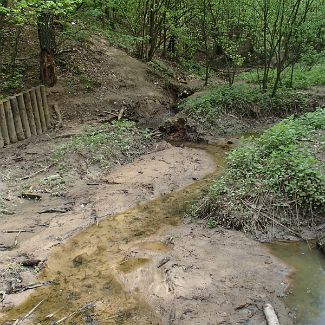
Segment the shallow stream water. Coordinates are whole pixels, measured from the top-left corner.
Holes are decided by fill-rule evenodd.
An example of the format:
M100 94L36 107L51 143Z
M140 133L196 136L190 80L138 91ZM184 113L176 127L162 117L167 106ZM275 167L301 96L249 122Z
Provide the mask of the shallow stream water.
M202 180L196 181L192 184L180 190L164 196L115 216L104 219L98 225L94 225L86 229L55 249L48 260L46 269L39 276L39 281L53 281L52 285L39 288L25 303L14 309L6 311L6 320L13 320L21 317L26 314L41 301L45 299L33 314L35 324L51 324L71 314L76 313L62 323L67 324L81 324L88 315L96 314L95 320L100 324L157 324L154 313L138 294L126 292L117 280L117 273L122 272L130 272L151 261L147 259L141 259L126 255L125 247L145 239L165 226L176 225L182 220L184 213L196 199L202 195L202 191L207 189L213 178L222 173L224 168L224 159L227 149L223 146L199 146L195 148L204 148L213 156L216 166L215 171ZM154 251L169 250L168 245L162 242L143 242L147 249ZM97 307L78 313L79 308L87 305L95 301Z
M314 243L292 242L278 242L270 245L272 253L292 267L294 270L290 277L291 283L289 290L289 294L285 299L286 303L296 316L296 325L325 325L325 256L316 248Z
M161 228L165 226L176 225L181 221L185 210L207 189L213 178L221 174L224 167L224 157L228 147L223 145L211 146L198 146L194 146L208 151L214 158L216 165L215 172L204 179L173 193L163 196L148 203L101 221L98 226L93 225L54 250L49 259L46 268L40 275L39 281L53 280L53 284L49 286L40 288L23 304L16 309L8 310L6 316L6 320L13 320L27 314L34 306L44 299L46 299L34 313L35 324L51 324L54 320L58 321L69 315L73 315L62 323L67 324L81 324L87 316L91 320L93 316L99 324L153 324L157 323L154 313L138 293L126 293L116 277L119 272L128 273L150 262L150 259L137 258L126 256L123 247L131 245L142 240L147 249L154 251L168 251L168 244L161 242L145 242L146 238L154 234ZM287 263L295 269L295 273L291 275L292 292L286 299L288 307L297 309L297 325L325 325L325 260L315 248L310 249L308 245L299 243L277 243L271 245L272 253ZM88 308L79 313L80 306L85 306L96 301L96 308Z

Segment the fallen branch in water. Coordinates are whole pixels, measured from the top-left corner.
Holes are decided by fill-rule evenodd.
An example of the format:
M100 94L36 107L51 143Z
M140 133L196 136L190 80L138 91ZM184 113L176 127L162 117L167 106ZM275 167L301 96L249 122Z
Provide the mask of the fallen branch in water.
M72 313L68 315L53 323L53 325L56 325L62 323L68 319L75 316L76 315L83 312L88 309L95 307L96 303L97 302L93 302L85 305L79 309Z
M53 283L53 281L44 281L46 282L41 282L28 285L16 288L13 288L8 292L9 294L18 293L29 290L34 289L40 287L49 285Z

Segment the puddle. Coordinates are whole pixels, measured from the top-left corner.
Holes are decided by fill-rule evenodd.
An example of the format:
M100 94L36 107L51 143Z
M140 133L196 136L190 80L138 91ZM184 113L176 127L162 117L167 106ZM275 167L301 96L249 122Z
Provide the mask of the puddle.
M214 158L216 165L215 172L204 179L196 182L176 192L163 196L148 203L101 221L98 226L94 224L55 249L48 260L46 269L39 275L39 281L53 281L52 285L39 288L25 303L14 309L6 311L5 316L6 320L11 320L19 318L26 314L41 301L45 299L33 314L35 324L51 324L69 315L73 315L61 323L68 324L83 324L85 317L96 320L100 324L156 324L157 320L154 313L137 292L126 292L117 280L117 274L124 272L131 272L151 262L150 259L133 256L128 249L135 243L135 248L140 246L145 249L153 251L168 251L168 244L161 242L146 242L145 239L154 234L162 227L170 225L177 225L183 217L184 213L209 185L214 177L222 173L224 166L224 158L226 149L220 146L214 146L196 145L195 147L208 151ZM84 308L80 313L80 308L96 301L95 307Z
M295 243L279 242L270 245L272 253L279 258L294 268L295 272L290 276L291 282L290 293L285 300L288 307L296 313L296 325L325 325L325 256L316 248L314 244L308 244L299 242Z

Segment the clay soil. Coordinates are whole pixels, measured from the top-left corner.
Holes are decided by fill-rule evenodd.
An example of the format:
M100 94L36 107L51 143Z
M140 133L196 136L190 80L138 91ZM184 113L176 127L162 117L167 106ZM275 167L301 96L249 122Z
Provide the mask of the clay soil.
M67 320L65 324L266 324L262 309L263 303L270 302L276 309L282 325L292 323L282 299L287 285L287 276L290 270L261 245L238 232L217 229L211 230L204 224L174 216L174 210L163 205L164 198L174 200L169 194L186 187L189 194L196 191L192 184L214 172L221 173L224 151L228 138L219 148L219 157L199 148L176 147L162 141L147 149L147 154L106 174L82 175L75 170L61 171L47 160L58 145L65 144L73 134L78 134L86 123L100 123L108 119L111 113L125 109L125 116L153 127L168 114L167 108L175 99L163 80L152 74L146 64L130 57L97 36L85 46L75 49L65 62L73 63L90 80L90 84L77 78L75 74L62 74L56 87L50 90L50 102L59 104L64 120L63 128L52 130L40 137L27 140L0 150L0 190L1 194L0 251L0 297L1 305L0 324L11 324L35 306L39 298L49 296L49 304L20 324L36 324L35 318L43 324L51 324L52 320L43 319L65 302L70 308L59 311L60 318L95 299L96 303L91 315ZM73 299L63 300L64 295L54 295L51 286L25 291L21 289L44 278L53 280L53 276L63 287L53 289L58 292L78 287L87 287L93 294L92 298L81 290ZM97 278L99 270L103 275L96 283L96 290L80 280L80 272L90 272L90 282ZM55 190L40 181L59 174L62 181ZM177 196L178 200L172 204L173 209L183 206L184 201L195 199L191 195ZM38 193L42 199L36 200L19 197L22 192ZM42 261L35 267L22 267L20 263L33 260ZM105 292L105 275L114 285L114 291ZM163 197L154 204L154 210L148 201ZM169 260L158 268L164 258ZM143 210L151 212L143 216Z

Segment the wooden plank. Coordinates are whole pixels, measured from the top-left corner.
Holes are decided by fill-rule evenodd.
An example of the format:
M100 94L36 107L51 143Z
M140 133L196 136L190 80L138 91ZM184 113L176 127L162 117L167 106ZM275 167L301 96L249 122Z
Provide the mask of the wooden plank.
M10 140L8 130L6 118L4 106L3 102L0 102L0 127L4 142L4 145L6 145L10 144Z
M43 132L48 129L47 128L45 117L44 109L42 99L40 87L36 87L36 95L38 107L39 111L40 119L42 127Z
M25 139L25 135L23 129L22 123L19 110L17 99L15 96L9 98L11 106L14 122L15 127L18 140L23 140Z
M23 95L25 106L28 118L30 128L32 136L33 135L37 135L37 131L35 121L35 119L31 102L31 98L29 92L24 92Z
M44 85L41 85L40 88L41 94L43 105L45 117L47 127L50 127L51 122L51 118L50 116L48 103L47 99L46 88Z
M36 93L35 89L33 89L29 91L29 93L31 98L31 102L34 115L35 121L36 126L37 134L42 134L42 132L43 132L41 123L40 118L37 101L36 97Z
M28 118L26 109L24 101L23 94L20 94L16 96L17 98L18 106L20 114L22 124L25 136L25 138L30 138L31 136L31 131Z
M11 105L9 100L3 102L6 118L7 127L10 140L10 143L15 143L18 141L16 132L15 127L14 120L12 112Z

